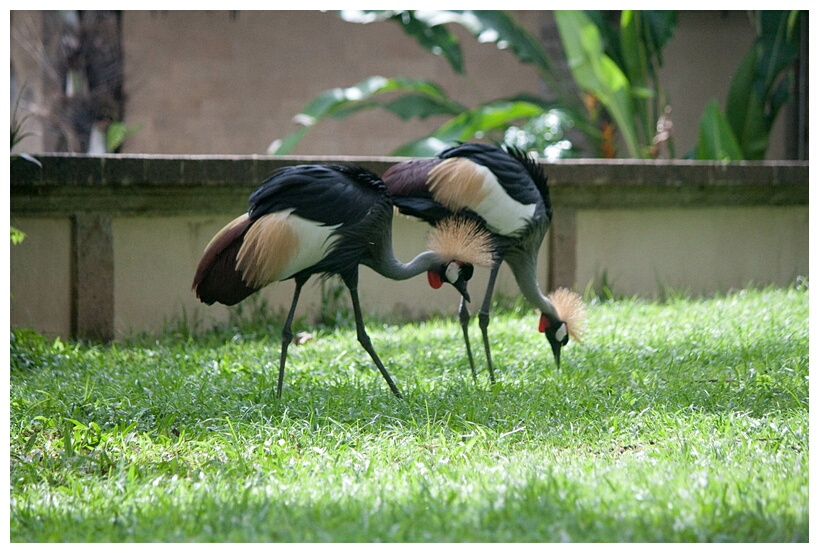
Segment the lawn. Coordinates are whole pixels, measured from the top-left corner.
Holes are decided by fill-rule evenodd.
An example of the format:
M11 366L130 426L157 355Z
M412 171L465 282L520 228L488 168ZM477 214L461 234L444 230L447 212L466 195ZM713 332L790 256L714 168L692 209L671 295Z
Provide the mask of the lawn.
M398 325L371 318L367 326L374 345L406 399L396 400L358 342L350 319L342 317L338 326L312 326L300 320L293 331L310 330L313 339L290 349L282 399L275 397L281 318L262 318L190 334L182 324L158 337L141 336L107 345L62 342L22 329L12 330L10 352L10 536L12 542L253 542L264 541L631 542L807 542L809 538L809 373L808 290L806 284L782 289L746 290L708 299L671 298L661 302L633 299L591 301L584 342L568 345L557 371L547 342L537 331L537 313L521 301L494 310L490 331L498 383L490 386L476 320L471 328L480 378L473 383L453 307L452 317Z

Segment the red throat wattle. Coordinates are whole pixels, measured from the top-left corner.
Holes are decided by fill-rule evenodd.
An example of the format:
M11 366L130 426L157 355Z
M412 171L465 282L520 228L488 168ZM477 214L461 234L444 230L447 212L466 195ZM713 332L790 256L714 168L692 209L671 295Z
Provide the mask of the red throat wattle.
M434 289L438 289L442 286L443 282L440 276L437 272L432 271L428 271L428 279L430 286Z
M539 332L543 333L550 325L548 318L543 314L542 314L540 318L538 330Z

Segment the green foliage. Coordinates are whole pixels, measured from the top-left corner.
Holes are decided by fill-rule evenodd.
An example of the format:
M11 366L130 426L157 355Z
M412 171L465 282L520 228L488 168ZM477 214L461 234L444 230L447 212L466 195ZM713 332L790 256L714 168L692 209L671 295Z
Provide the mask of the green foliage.
M106 152L114 152L130 137L137 133L141 127L137 126L133 127L129 127L123 123L115 121L109 124L106 133Z
M662 138L658 124L667 110L668 102L659 80L659 71L662 65L662 50L670 42L676 30L676 11L622 10L617 26L604 16L602 12L587 12L603 36L604 52L622 72L630 92L629 101L623 100L623 106L618 108L618 112L629 112L629 103L633 117L618 123L625 137L633 137L640 157L657 157ZM673 145L669 139L667 145L673 156Z
M554 159L570 157L577 151L568 136L567 131L573 127L573 120L562 111L557 109L553 109L539 116L527 119L519 126L514 125L507 128L504 134L503 142L507 144L518 148L523 151L537 151L544 157L548 159Z
M514 125L527 123L550 113L556 105L522 94L516 97L495 99L469 109L448 97L440 86L430 82L399 78L372 77L352 87L327 90L308 103L295 120L305 126L273 144L269 153L289 154L311 127L326 117L344 117L364 109L385 109L404 119L416 117L421 119L434 115L445 115L451 118L428 135L401 146L391 154L405 156L429 156L456 142L478 139L502 140L508 128ZM552 83L557 94L565 95L565 86L542 47L509 13L492 11L369 11L341 11L338 16L349 22L368 23L379 21L392 21L427 50L446 59L456 73L464 74L463 58L457 38L447 29L446 24L461 25L481 42L492 42L515 55L521 62L533 64L541 75ZM562 102L562 113L583 108L577 96L566 96L575 100ZM389 101L374 101L374 96L390 92ZM559 154L567 148L552 148ZM581 129L586 128L581 124L572 124ZM542 136L538 142L549 142Z
M309 129L322 120L328 118L343 118L359 111L367 109L384 109L405 120L415 117L423 119L430 116L443 114L454 115L463 112L465 108L449 99L443 91L434 83L427 81L402 78L387 78L375 76L347 88L336 88L325 91L309 102L296 118L303 128L280 141L276 141L269 152L281 155L289 154ZM396 98L394 92L403 94ZM385 96L389 96L385 101L381 98Z
M25 89L24 87L14 104L14 108L12 111L10 125L10 148L12 152L11 159L13 161L19 158L35 164L41 167L41 163L35 157L25 153L14 154L14 148L27 137L34 133L24 131L24 126L31 116L31 114L27 114L20 118L19 115L19 104Z
M527 100L505 100L501 99L483 104L473 109L466 110L451 119L434 131L427 137L399 147L393 154L399 156L434 156L444 147L460 142L486 138L499 142L503 139L511 125L521 120L529 122L544 115L544 108L540 105ZM551 143L541 136L541 142Z
M22 242L25 237L25 233L19 229L11 225L10 230L10 235L11 243L16 245Z
M346 10L338 14L343 20L356 23L366 23L389 20L400 26L406 34L416 39L421 46L436 55L443 57L458 74L464 74L463 57L457 39L444 25L456 24L467 30L481 43L493 42L500 48L510 50L521 62L533 64L547 82L557 83L560 79L560 73L554 69L551 60L536 38L517 22L511 14L501 11L483 10L479 11L463 10L389 11L368 10L360 11ZM562 87L555 91L558 95L563 91Z
M257 330L228 327L182 338L175 333L103 346L49 339L28 330L14 329L10 339L9 456L9 525L11 542L658 542L807 542L809 533L809 289L803 282L793 288L743 291L703 300L674 296L661 303L630 299L591 302L585 341L568 345L560 371L555 369L532 308L524 303L493 311L491 334L498 383L490 386L485 371L472 382L456 316L400 326L367 322L372 341L407 398L394 399L350 329L317 328L314 339L290 348L283 400L274 398L281 322L259 321Z
M41 167L42 166L39 160L29 154L25 153L14 154L13 150L23 139L32 134L23 130L26 122L29 118L31 114L27 114L21 118L18 118L19 108L19 104L22 94L16 100L14 109L12 111L10 125L10 147L12 151L11 160L20 159L33 163ZM22 230L10 225L10 239L13 245L19 244L25 239L25 234Z
M602 103L617 124L626 144L630 157L639 157L639 149L632 121L631 90L629 82L625 75L611 58L605 55L601 38L598 29L584 13L579 11L557 11L555 17L567 58L568 65L577 84L581 91L591 94Z
M356 23L390 21L432 54L442 57L457 74L466 74L460 43L447 25L461 26L481 43L494 43L522 63L531 65L558 100L551 103L527 95L491 100L470 108L450 98L436 83L398 78L372 77L352 87L327 90L309 103L295 119L305 127L274 143L270 153L289 154L312 127L326 117L342 118L365 109L385 109L404 120L442 114L450 119L429 134L399 147L392 155L429 156L458 141L486 139L497 142L515 138L541 157L577 155L569 133L581 132L593 156L617 157L619 136L629 157L656 158L665 147L673 158L675 149L671 137L670 104L659 81L663 50L676 31L676 11L622 10L616 20L604 11L555 11L555 19L575 85L572 89L538 41L506 11L432 10L425 11L349 10L338 13L343 20ZM701 118L700 141L691 153L701 159L764 159L775 118L790 96L793 61L798 52L799 12L752 11L759 38L738 69L729 94L725 116L717 114L710 105ZM526 138L554 113L560 113L561 131ZM724 134L726 120L740 150L739 158Z
M700 120L700 140L696 150L696 159L744 160L764 160L769 143L769 137L777 116L782 108L790 98L793 81L793 63L799 52L800 11L754 11L751 17L758 35L733 77L724 115L713 100ZM737 148L723 147L730 141L725 137L730 133ZM723 138L718 141L714 138L718 136Z
M569 130L574 129L582 133L594 149L612 156L615 150L613 133L600 120L599 109L592 103L587 112L587 105L567 83L539 42L506 11L389 11L340 11L341 19L357 23L392 21L430 52L445 59L456 73L465 74L461 49L456 37L446 26L459 25L468 31L480 42L490 42L515 56L520 63L531 64L558 99L554 104L522 94L515 98L492 100L470 109L447 98L439 86L424 83L435 88L436 95L419 94L406 85L407 79L371 78L379 83L400 82L400 86L376 90L402 93L392 105L372 102L371 79L347 89L330 89L310 102L296 120L306 126L274 144L270 153L290 153L314 123L328 116L343 117L362 109L385 108L402 118L450 115L450 120L428 135L397 148L392 154L406 156L429 156L458 141L486 139L498 142L518 135L516 131L524 127L530 135L548 117L560 112L558 122L566 127L556 133L546 133L522 141L541 157L568 156L574 151L569 139ZM624 11L622 40L613 45L605 45L600 36L601 29L609 36L616 36L621 30L606 23L601 12L556 12L559 29L579 88L604 106L613 116L632 156L655 156L657 151L652 129L664 107L656 82L656 70L661 62L660 50L672 35L676 22L673 12L638 12ZM626 73L605 53L604 48L616 50L616 58L626 64ZM626 75L635 80L633 91Z
M729 122L722 113L716 100L712 100L707 106L700 124L699 137L697 148L697 159L713 159L724 161L739 160L743 159L742 151Z

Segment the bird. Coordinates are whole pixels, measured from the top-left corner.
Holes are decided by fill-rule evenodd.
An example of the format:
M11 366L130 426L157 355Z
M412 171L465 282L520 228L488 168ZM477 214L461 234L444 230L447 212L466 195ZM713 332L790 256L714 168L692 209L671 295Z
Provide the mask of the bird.
M499 268L504 261L508 264L525 298L541 311L538 330L543 333L551 347L556 365L560 367L561 350L571 338L579 342L585 317L585 304L577 293L562 287L547 296L543 295L537 281L537 254L552 219L552 210L547 179L538 163L518 148L478 143L461 143L443 150L434 158L414 159L395 163L381 175L400 213L420 219L433 226L454 215L474 221L490 233L494 255L487 288L478 315L491 383L495 380L488 335L490 304ZM460 301L459 315L473 379L476 375L467 329L470 315L465 302Z
M287 350L293 336L291 325L302 287L313 274L323 278L338 274L350 292L359 342L370 356L396 397L402 396L374 349L363 323L358 293L359 264L367 266L389 279L404 280L427 271L430 285L438 289L445 283L451 284L469 301L466 283L472 275L474 264L488 265L492 262L488 234L469 221L452 218L429 237L430 249L419 254L406 265L397 260L392 249L392 223L394 208L383 181L374 173L357 166L328 164L305 164L285 167L273 173L250 195L248 211L231 221L215 235L206 247L195 273L192 288L199 300L208 305L217 302L232 306L273 282L292 279L296 284L290 308L283 327L276 397L281 398Z

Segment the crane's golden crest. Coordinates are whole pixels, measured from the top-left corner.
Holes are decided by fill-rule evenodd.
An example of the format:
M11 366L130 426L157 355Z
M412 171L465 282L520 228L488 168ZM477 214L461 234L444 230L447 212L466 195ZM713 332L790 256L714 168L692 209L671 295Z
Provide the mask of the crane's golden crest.
M451 217L440 222L429 236L428 243L428 248L436 252L443 258L481 266L491 266L494 255L490 235L475 222L461 217Z
M236 268L242 273L242 278L249 286L260 288L278 279L298 250L299 240L287 219L292 209L265 215L256 220L247 232L237 258Z
M548 298L555 307L559 318L566 324L567 330L571 339L580 342L582 338L586 316L586 307L580 295L573 291L566 288L558 288L548 295Z
M481 173L475 163L466 158L453 157L442 161L430 171L428 177L429 189L434 199L452 211L457 211L464 208L475 209L485 198L489 192L484 186L485 175Z

